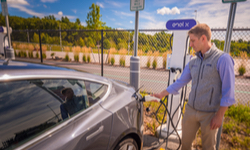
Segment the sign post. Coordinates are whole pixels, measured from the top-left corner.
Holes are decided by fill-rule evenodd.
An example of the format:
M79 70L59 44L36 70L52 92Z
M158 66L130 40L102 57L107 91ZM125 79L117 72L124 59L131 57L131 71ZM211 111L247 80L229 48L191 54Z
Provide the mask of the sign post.
M138 43L138 35L139 17L139 10L143 10L144 8L145 0L130 0L130 10L132 11L136 11L135 14L135 32L134 49L134 57L133 55L130 59L130 84L137 90L139 88L140 84L139 80L140 72L140 59L137 55Z
M236 11L237 2L242 2L247 0L222 0L223 3L231 3L230 8L229 14L227 27L226 32L225 42L223 51L227 53L230 53L231 38L234 22L235 15ZM222 121L222 124L218 131L217 136L216 150L220 149L219 148L221 135L223 123Z

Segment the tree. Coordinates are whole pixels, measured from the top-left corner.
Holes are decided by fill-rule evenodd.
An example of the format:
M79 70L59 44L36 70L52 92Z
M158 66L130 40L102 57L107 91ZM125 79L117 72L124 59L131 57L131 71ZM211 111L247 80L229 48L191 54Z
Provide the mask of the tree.
M111 44L109 40L108 39L104 39L103 44L104 49L110 49L111 48Z
M87 15L87 19L86 21L88 30L89 29L100 29L104 27L106 23L101 21L103 20L101 19L102 15L100 13L100 8L99 6L94 4L93 2L90 8L89 6L90 11Z
M85 46L84 40L80 37L79 42L78 40L78 44L82 47Z
M35 43L39 43L39 35L35 33L34 33L33 37L31 41Z
M94 4L93 2L90 8L89 6L90 11L87 15L87 19L86 21L88 30L89 29L103 29L106 23L101 21L103 20L101 19L102 15L100 13L100 8L99 6ZM94 39L92 40L97 41L97 45L99 45L99 41L101 40L101 34L95 33L97 34L90 34L90 36Z
M82 24L81 23L79 18L77 18L75 23L78 25Z

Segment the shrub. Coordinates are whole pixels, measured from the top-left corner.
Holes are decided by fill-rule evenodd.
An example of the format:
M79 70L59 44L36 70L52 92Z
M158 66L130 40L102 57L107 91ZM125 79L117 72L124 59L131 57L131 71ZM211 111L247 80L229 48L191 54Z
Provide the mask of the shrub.
M153 64L152 62L153 69L156 69L157 67L157 60L159 55L159 51L155 51L153 54Z
M29 58L33 58L34 56L33 57L33 52L31 51L29 52L28 53Z
M69 57L68 52L65 56L65 61L69 61Z
M162 54L163 62L163 69L166 69L167 59L167 55L172 51L167 51Z
M83 62L86 62L86 55L83 55Z
M238 121L239 122L246 122L249 126L250 124L250 114L249 116L250 111L250 107L248 105L238 104L236 105L232 105L225 114L225 116L228 116Z
M40 53L36 52L36 58L39 58L39 54Z
M147 63L147 67L150 68L151 62L150 64L150 60L148 60Z
M52 60L54 57L55 53L51 53Z
M87 58L87 62L90 63L91 61L90 55L88 55Z
M27 57L27 54L25 50L23 53L23 57Z
M120 66L123 66L124 68L125 64L125 60L127 52L127 50L125 49L121 49L119 50L120 60Z
M239 76L240 74L241 76L245 74L246 73L246 69L245 65L241 64L239 68L238 69Z
M155 60L154 59L152 65L154 70L155 69L157 68L157 61Z
M111 60L111 65L114 65L115 61L114 57L112 57Z
M151 64L152 51L148 51L147 54L147 59L148 57L147 63L147 67L150 68Z
M42 53L42 58L45 59L46 59L46 54L44 53Z
M126 67L125 66L125 59L120 59L120 66Z
M74 55L74 60L77 62L79 62L79 55L77 54Z

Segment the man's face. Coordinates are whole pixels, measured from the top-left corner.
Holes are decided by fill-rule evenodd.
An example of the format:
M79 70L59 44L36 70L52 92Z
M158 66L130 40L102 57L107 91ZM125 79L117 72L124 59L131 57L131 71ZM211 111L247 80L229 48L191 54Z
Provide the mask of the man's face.
M194 52L198 52L202 50L202 37L199 38L193 34L189 34L190 40L190 47L191 47L196 51Z
M72 89L68 89L65 93L65 96L68 98L66 99L71 99L72 98L74 94Z

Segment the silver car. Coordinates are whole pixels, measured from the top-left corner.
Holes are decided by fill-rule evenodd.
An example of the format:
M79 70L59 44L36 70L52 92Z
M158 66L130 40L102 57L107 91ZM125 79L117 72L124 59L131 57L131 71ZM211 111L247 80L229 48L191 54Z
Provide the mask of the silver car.
M140 95L135 92L134 88L124 83L95 75L64 68L13 61L8 62L0 61L0 150L11 149L54 150L58 149L63 150L71 150L75 149L84 150L121 150L125 149L134 150L142 149L143 143L143 107L141 102L139 102Z

